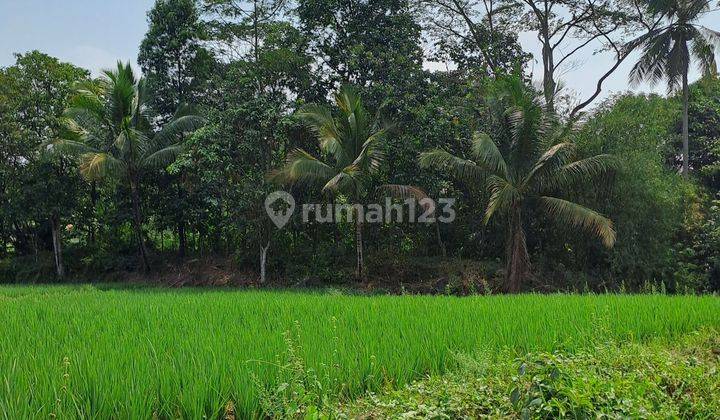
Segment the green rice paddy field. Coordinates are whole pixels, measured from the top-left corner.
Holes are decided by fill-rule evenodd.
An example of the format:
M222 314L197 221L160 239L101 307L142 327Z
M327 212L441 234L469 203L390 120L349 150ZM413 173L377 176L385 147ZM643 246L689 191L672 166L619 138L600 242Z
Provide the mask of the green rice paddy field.
M102 290L92 287L0 287L0 412L6 418L45 417L61 412L88 418L220 417L231 400L239 416L259 415L258 389L277 385L279 368L287 352L286 334L289 330L307 366L314 369L330 394L341 389L343 399L388 386L398 386L431 373L441 373L453 367L455 353L510 351L520 354L530 351L589 349L599 338L626 341L668 341L704 327L720 328L720 298L711 296L532 295L475 297L413 296L354 296L338 294L222 290L114 289Z

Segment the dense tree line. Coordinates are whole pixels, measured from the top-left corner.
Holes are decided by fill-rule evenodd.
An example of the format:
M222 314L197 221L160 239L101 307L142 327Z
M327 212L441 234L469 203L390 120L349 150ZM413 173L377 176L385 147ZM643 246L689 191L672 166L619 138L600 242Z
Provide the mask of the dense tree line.
M103 273L144 270L152 273L202 257L224 258L259 281L332 283L389 277L400 283L428 274L427 267L449 267L444 274L451 278L472 260L482 272L471 280L495 291L665 288L672 291L711 291L720 289L720 88L713 55L719 34L696 23L712 6L708 1L400 0L256 0L158 0L148 15L149 29L139 49L140 76L125 62L93 79L87 71L35 51L17 55L16 63L0 70L0 275L2 282L105 278ZM365 224L347 219L335 224L303 223L297 211L286 228L278 230L265 213L264 198L278 188L290 192L298 203L366 203L407 197L456 197L456 220L449 224ZM669 96L621 95L592 108L607 78L635 51L641 52L630 79L668 84ZM582 51L611 53L615 60L596 81L590 97L578 97L562 85L561 74ZM516 35L522 30L534 32L542 47L539 58L522 50ZM698 64L704 76L691 85L687 71Z

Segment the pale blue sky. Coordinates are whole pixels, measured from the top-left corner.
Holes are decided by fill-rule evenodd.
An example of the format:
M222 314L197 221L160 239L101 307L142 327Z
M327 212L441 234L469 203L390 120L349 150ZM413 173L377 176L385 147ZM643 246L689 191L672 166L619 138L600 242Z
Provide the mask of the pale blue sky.
M155 0L0 0L0 66L6 66L14 63L13 53L36 49L63 60L88 69L97 74L99 69L111 67L119 59L136 64L139 45L147 29L146 14Z
M11 65L14 61L13 53L36 49L90 70L96 75L100 69L111 67L119 59L125 61L129 60L136 66L138 47L147 29L146 14L155 0L0 0L0 66ZM612 65L612 57L608 54L593 56L589 51L577 57L578 67L570 70L561 77L564 83L575 90L580 98L593 93L597 77ZM615 92L628 90L627 75L635 57L631 57L605 84L606 88L603 97ZM524 48L539 57L539 48L533 34L523 33L519 36ZM716 30L720 30L720 11L715 11L704 18L703 24ZM535 60L535 75L541 74L541 64ZM657 87L656 92L664 92L664 87ZM697 78L697 72L692 72L691 79ZM648 90L647 86L641 86L639 90Z

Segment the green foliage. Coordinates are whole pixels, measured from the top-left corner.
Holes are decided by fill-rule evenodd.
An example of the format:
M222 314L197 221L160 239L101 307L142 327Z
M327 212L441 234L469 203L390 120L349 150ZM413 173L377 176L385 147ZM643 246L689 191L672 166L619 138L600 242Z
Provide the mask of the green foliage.
M43 146L63 133L63 112L75 84L85 80L89 72L36 51L24 54L18 54L14 65L0 70L0 222L0 258L7 252L6 243L11 242L16 254L25 255L53 249L52 231L59 235L60 223L75 218L74 212L77 198L83 188L74 168L76 162L71 158L53 155Z
M274 418L288 418L323 419L331 417L321 414L320 410L330 405L334 399L343 394L344 385L340 382L341 376L338 343L339 337L334 335L333 339L336 343L336 347L332 353L332 357L323 365L325 376L322 381L316 371L306 366L302 354L302 350L299 346L300 327L297 323L295 334L288 331L284 334L286 349L285 361L278 361L278 377L275 384L267 390L267 384L256 377L256 385L260 390L260 403L261 411L264 415ZM335 317L332 321L332 328L337 329Z
M490 194L483 219L487 224L496 213L506 219L508 236L506 261L507 291L517 292L530 278L530 259L526 245L524 214L530 206L536 206L548 216L563 225L590 232L600 238L605 246L613 247L616 234L611 221L595 211L554 196L581 182L587 182L602 175L612 167L609 155L599 154L579 160L574 159L575 144L567 140L567 131L556 123L554 115L544 112L535 92L528 88L519 77L511 77L492 84L489 88L491 92L488 101L498 109L498 120L502 122L505 134L495 141L487 134L479 131L474 134L471 147L474 160L461 158L439 149L421 154L421 165L443 170L463 181L472 184L484 184Z
M298 183L320 188L324 193L347 195L354 200L362 199L367 193L370 186L371 177L379 168L383 159L382 145L387 129L379 127L365 107L361 99L351 87L345 87L335 94L335 103L340 115L334 117L329 109L313 104L306 105L297 112L297 116L316 137L324 159L329 159L328 163L321 161L303 149L296 149L288 154L286 166L275 173L273 178L282 183Z
M65 129L59 138L48 141L48 147L61 152L80 154L79 170L87 180L92 182L110 179L129 186L130 201L132 205L132 219L141 267L147 271L149 267L143 225L142 202L139 184L149 169L165 167L174 161L183 150L182 140L185 135L199 127L205 121L186 107L179 107L170 121L158 132L153 132L146 106L148 95L144 78L137 79L129 63L125 64L118 62L116 70L105 70L101 79L94 83L88 83L79 87L70 100L66 112Z
M690 146L690 162L693 172L708 189L715 192L720 191L720 80L716 77L705 77L690 86L689 120ZM675 161L675 165L680 164ZM678 124L678 133L680 128Z
M607 153L616 156L617 168L613 176L595 191L578 192L590 200L592 206L613 220L618 235L615 248L607 251L611 269L611 278L624 279L628 286L636 287L646 281L657 283L673 270L677 260L672 251L673 244L682 227L684 216L695 190L691 183L684 181L671 169L665 165L665 156L670 153L674 137L670 130L678 115L676 105L659 97L628 96L619 98L607 105L594 115L575 137L581 156L590 156L600 153ZM583 254L583 245L572 241L565 241L571 245L571 251L577 262L586 267L604 263L601 256L603 252L591 248Z
M673 284L677 291L686 293L691 291L710 292L720 291L720 200L712 200L701 195L690 207L685 219L684 227L679 239L673 247L678 261L672 276Z
M513 418L536 419L562 418L713 418L720 415L720 409L716 397L718 385L717 377L719 342L717 330L710 329L683 337L678 343L641 345L634 343L598 343L593 351L570 352L566 351L532 353L513 360L513 354L505 353L470 357L459 355L460 369L443 376L433 376L414 383L401 390L378 395L372 394L353 403L325 409L339 416L381 418Z
M324 82L331 88L339 84L353 84L372 91L367 100L370 106L376 107L389 97L397 97L396 93L404 93L416 87L422 72L423 53L420 44L421 28L413 13L413 3L407 0L382 0L370 2L340 2L332 0L300 0L298 4L297 12L301 27L308 38L314 40L312 54L319 62Z
M140 46L138 61L142 69L149 90L153 93L148 102L156 114L165 120L171 117L182 103L200 103L203 98L200 94L210 75L214 61L210 52L201 46L202 39L206 37L200 18L200 13L194 0L158 0L148 14L149 28Z
M690 170L689 133L689 96L688 79L691 62L695 62L703 75L714 75L718 72L715 60L715 49L720 40L720 33L698 24L703 16L710 12L710 3L705 0L671 0L648 2L647 10L656 23L648 28L647 32L625 46L630 49L643 48L642 56L631 70L630 79L635 85L647 80L652 87L660 81L666 81L669 93L682 88L683 115L682 120L682 162L683 174L688 177Z
M670 292L715 290L718 276L713 204L718 192L718 81L713 72L711 33L695 23L708 6L701 1L627 4L615 0L591 5L581 1L550 2L553 11L534 10L529 1L495 0L491 2L286 0L157 0L148 14L148 31L140 47L139 62L144 78L138 81L126 64L90 83L87 72L35 51L18 56L16 64L0 70L0 254L11 282L23 277L50 280L43 258L27 258L55 250L56 281L63 277L59 262L67 260L68 277L75 280L92 271L126 270L131 253L145 254L141 266L154 257L166 261L172 251L186 264L198 257L233 259L250 278L266 260L269 279L286 284L342 283L348 280L353 256L379 262L368 279L368 287L470 293L464 279L423 290L424 278L409 287L406 282L421 264L442 259L497 264L506 253L522 264L506 265L506 273L527 279L522 286L538 291L567 290L636 290L664 284ZM691 87L689 107L691 163L694 179L683 183L672 170L682 161L677 151L681 121L676 98L621 99L598 108L574 139L561 125L591 101L557 117L543 112L557 94L557 67L572 60L558 53L578 32L598 37L623 60L633 46L646 52L634 75L677 82L690 58L704 66L705 77ZM298 204L322 202L331 189L350 201L382 199L376 185L414 185L431 197L456 197L457 218L453 224L367 224L358 231L349 224L302 224L297 216L282 230L273 228L262 205L267 194L276 188L265 175L291 158L295 172L326 179L326 164L336 172L318 188L291 187ZM338 156L332 142L322 141L297 118L322 111L340 86L354 85L366 108L383 112L375 117L360 111L355 126L382 133L382 148ZM526 67L528 56L516 40L522 28L535 31L548 48L543 51L544 105L535 100ZM472 182L461 182L435 170L420 168L419 154L437 149L447 152L433 163L454 163ZM625 166L603 177L596 176L609 169L606 154L617 155ZM650 24L648 33L621 48L629 34L642 30L638 17ZM51 143L80 153L59 155L39 145ZM607 252L595 237L609 245L617 232L616 248ZM567 29L541 33L543 23ZM562 53L568 55L597 42L590 41ZM519 228L508 242L506 222ZM336 124L346 138L353 124ZM73 109L65 122L62 112L70 104ZM393 122L391 130L385 130L384 118ZM362 156L358 165L345 158ZM506 211L520 201L519 212ZM79 165L87 180L76 176Z

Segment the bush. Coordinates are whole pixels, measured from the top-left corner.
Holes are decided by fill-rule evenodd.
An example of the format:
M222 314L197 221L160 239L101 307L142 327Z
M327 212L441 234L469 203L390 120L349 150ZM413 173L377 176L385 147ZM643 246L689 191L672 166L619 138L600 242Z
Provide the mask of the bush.
M549 419L554 418L718 418L720 414L720 377L716 373L720 363L720 336L714 329L687 336L673 347L659 342L646 345L635 344L601 343L591 352L532 353L516 359L509 352L495 357L475 356L458 356L460 368L451 374L431 377L414 383L401 390L387 392L382 395L368 394L365 398L326 411L339 410L338 417L385 418L472 418L488 417Z
M51 282L55 277L55 266L52 253L46 252L41 252L36 255L20 256L7 258L0 260L0 283L30 283Z
M679 257L673 247L682 228L686 215L697 196L696 186L681 177L666 164L665 157L674 153L672 127L678 116L678 108L676 103L657 96L624 96L606 105L592 117L577 135L579 153L584 156L606 153L614 155L618 162L618 169L591 194L584 193L583 202L611 218L617 231L617 240L613 249L607 252L584 237L568 240L551 241L565 247L566 260L574 269L590 272L601 270L600 275L610 279L623 279L631 290L636 290L644 283L649 281L658 285L670 278L675 271ZM606 266L610 270L602 270Z

